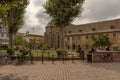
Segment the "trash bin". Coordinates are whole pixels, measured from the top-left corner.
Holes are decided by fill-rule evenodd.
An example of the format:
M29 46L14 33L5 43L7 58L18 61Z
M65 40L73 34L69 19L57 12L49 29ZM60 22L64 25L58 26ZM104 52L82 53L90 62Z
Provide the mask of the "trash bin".
M92 54L87 54L87 62L92 62Z

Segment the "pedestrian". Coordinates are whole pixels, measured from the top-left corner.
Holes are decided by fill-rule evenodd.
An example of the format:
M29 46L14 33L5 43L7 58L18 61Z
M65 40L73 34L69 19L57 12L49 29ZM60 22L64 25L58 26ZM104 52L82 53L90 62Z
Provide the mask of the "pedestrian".
M92 52L95 52L95 48L94 50L93 46L89 52L90 55Z
M81 48L82 47L78 47L78 52L80 56L81 58L82 56L83 52Z
M106 45L106 49L104 50L109 51L110 50L108 45L107 47Z

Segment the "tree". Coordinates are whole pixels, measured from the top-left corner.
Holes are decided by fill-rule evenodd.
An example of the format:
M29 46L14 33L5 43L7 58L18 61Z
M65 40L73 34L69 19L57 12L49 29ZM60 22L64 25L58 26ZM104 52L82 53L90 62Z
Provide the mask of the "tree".
M39 44L35 39L31 39L31 42L30 42L32 46L35 46Z
M9 38L9 48L13 50L13 35L17 33L17 32L21 27L22 26L24 21L23 21L25 10L27 6L28 2L28 0L12 0L14 1L9 0L12 2L8 2L7 4L7 2L4 4L0 4L2 7L3 8L0 8L2 11L0 13L3 15L1 17L3 22L1 23L7 25L8 26Z
M51 17L52 21L53 22L55 26L59 27L60 35L60 48L63 49L64 49L64 37L63 28L67 26L80 14L81 14L82 10L83 10L82 6L85 0L48 0L44 6L44 7L46 11L45 12Z
M26 40L19 36L14 36L14 45L17 46L25 46L26 44Z
M14 1L15 0L0 0L0 3L6 3Z
M111 46L112 44L110 41L108 36L104 35L100 35L98 36L94 36L92 37L93 41L93 46L100 48L100 47Z
M10 8L20 6L17 4L23 4L25 0L0 0L0 13L10 9ZM27 1L28 1L29 0L27 0Z
M50 46L47 44L43 44L41 48L41 50L46 50L50 49Z

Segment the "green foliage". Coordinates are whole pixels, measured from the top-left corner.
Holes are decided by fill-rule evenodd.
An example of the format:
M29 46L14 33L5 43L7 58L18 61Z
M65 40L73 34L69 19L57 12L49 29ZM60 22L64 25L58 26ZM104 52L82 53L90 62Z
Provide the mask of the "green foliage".
M0 10L9 10L10 8L19 6L19 4L23 4L27 1L29 0L0 0Z
M18 36L15 36L14 39L14 45L17 46L25 46L27 42L26 43L26 39L25 41L22 37Z
M67 51L61 49L57 49L57 51L56 52L62 55L64 55L68 53Z
M56 52L59 53L63 53L63 50L59 49L58 48Z
M108 36L104 35L100 35L98 36L94 36L92 37L93 41L94 41L93 46L100 48L101 47L107 46L111 46L112 44L110 41Z
M85 41L82 46L83 50L89 50L89 46L87 41Z
M30 48L30 43L26 41L25 40L24 45L25 47Z
M13 1L11 0L0 0L0 3L9 2Z
M50 46L47 44L43 44L41 48L42 50L46 50L50 49Z
M30 45L34 45L32 46L37 45L40 44L34 39L32 39L30 43L32 44Z
M44 7L46 11L45 12L51 16L49 17L51 17L54 24L58 26L64 26L64 27L70 24L73 20L75 18L81 13L83 9L82 10L82 6L85 0L48 0L44 6Z
M2 18L2 23L0 23L4 26L7 26L8 27L9 37L9 45L12 50L13 48L13 35L17 33L17 32L21 27L23 25L24 19L23 21L24 17L25 10L27 6L27 5L29 2L29 0L8 0L10 1L6 0L2 0L0 3L0 7L1 5L0 10L0 18Z
M21 26L22 24L23 26L24 19L23 21L25 11L25 7L26 8L29 1L27 0L11 0L13 1L9 0L3 0L3 4L1 1L0 6L1 6L0 9L0 18L2 18L2 22L3 26L8 26L9 31L8 29L9 33L16 33Z
M47 44L43 44L41 48L42 53L45 53L47 49L48 51L50 49L50 46Z

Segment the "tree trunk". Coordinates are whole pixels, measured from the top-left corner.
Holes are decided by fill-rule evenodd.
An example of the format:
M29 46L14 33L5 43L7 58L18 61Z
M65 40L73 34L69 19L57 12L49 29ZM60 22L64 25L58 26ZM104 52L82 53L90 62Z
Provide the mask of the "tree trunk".
M51 25L51 44L50 45L52 49L53 47L53 35L52 37L53 31L52 32L53 27Z
M60 49L63 50L64 50L64 32L63 31L64 27L60 27L60 41L59 39L60 43Z
M9 33L9 47L13 52L13 34L11 33Z

